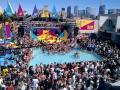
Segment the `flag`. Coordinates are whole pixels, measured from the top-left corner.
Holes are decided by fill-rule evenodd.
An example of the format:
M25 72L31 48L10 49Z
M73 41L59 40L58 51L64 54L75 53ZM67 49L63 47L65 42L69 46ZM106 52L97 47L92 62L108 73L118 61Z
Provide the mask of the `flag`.
M3 32L2 23L0 23L0 38L2 41L3 37Z
M5 24L6 32L6 39L9 39L11 36L11 27L9 23L10 22L6 22Z
M59 38L63 38L64 36L64 32L60 34L59 37Z
M35 4L32 15L37 15L38 13L38 11L36 6Z
M19 17L24 17L24 13L22 8L21 5L19 5L17 15Z
M54 5L52 12L52 18L56 19L58 16L57 11L55 6Z
M3 11L1 7L0 8L0 16L3 15Z
M64 35L63 40L66 41L68 36L68 34L66 30L64 30Z
M33 31L35 30L31 31L30 32L32 39L37 40L37 36Z
M63 30L65 31L61 34L60 34L59 38L62 38L60 39L66 41L68 36L68 34L66 30Z
M12 6L11 5L9 1L8 4L8 5L6 9L5 8L6 15L11 16L12 16L13 12Z

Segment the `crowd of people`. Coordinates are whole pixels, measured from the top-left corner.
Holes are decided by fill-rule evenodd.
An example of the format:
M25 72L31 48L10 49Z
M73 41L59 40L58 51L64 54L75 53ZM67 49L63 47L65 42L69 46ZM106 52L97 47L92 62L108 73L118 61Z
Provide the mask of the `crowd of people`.
M46 50L50 53L51 52L66 52L73 48L75 44L74 43L74 39L68 39L67 41L57 45L46 45L42 46L41 43L36 43L31 39L29 35L25 34L22 38L17 38L17 43L18 41L20 45L30 46L32 47L26 48L21 48L18 52L14 52L14 59L17 63L14 65L10 65L6 67L3 67L3 69L7 69L5 75L0 77L0 90L49 90L95 90L100 88L101 84L106 83L110 83L110 82L118 80L120 76L120 60L119 62L120 56L120 51L117 47L117 46L112 43L108 40L90 40L88 39L81 41L78 40L77 45L78 43L78 48L79 48L93 52L95 52L103 57L103 60L94 62L94 61L79 62L67 63L62 64L56 63L47 65L41 64L38 63L35 67L31 66L29 66L29 61L31 60L32 56L32 48L33 44L40 45L43 49L43 54L45 49Z
M50 55L50 53L54 53L52 54L57 53L64 53L68 52L72 49L74 48L74 39L69 39L66 41L55 44L53 44L42 46L43 53L45 51L47 51Z

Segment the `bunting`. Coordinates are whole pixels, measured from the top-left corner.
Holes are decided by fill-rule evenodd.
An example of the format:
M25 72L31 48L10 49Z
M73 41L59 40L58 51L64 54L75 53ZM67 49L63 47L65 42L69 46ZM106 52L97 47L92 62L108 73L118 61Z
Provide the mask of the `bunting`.
M20 17L24 17L24 13L22 8L20 4L18 9L17 16Z

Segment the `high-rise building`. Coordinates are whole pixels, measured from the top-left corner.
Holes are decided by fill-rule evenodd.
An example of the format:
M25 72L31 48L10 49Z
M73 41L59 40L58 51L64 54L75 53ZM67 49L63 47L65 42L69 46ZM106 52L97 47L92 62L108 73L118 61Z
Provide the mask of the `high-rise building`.
M86 17L91 18L95 17L96 13L95 8L89 7L87 7L86 10Z
M104 15L105 13L106 6L105 5L101 5L99 8L99 15Z
M120 9L117 9L117 14L120 14Z
M81 10L78 10L78 17L81 17Z
M120 14L120 9L108 9L108 14Z
M108 9L108 14L117 14L117 9Z
M77 17L78 17L78 10L79 10L78 6L75 6L74 9L74 16Z
M81 18L86 17L86 10L79 10L78 12L78 16Z
M71 6L68 6L67 9L67 18L71 18Z
M60 17L62 19L66 19L66 15L65 8L61 8Z

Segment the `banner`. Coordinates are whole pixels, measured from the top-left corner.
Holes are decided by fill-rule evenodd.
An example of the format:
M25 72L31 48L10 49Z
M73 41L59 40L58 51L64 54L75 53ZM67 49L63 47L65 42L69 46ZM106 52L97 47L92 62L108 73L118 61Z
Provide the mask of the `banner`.
M0 39L3 39L3 34L2 23L0 23Z
M93 20L89 20L79 19L80 20L76 20L77 28L78 26L80 30L94 30L94 21Z
M9 39L11 36L11 29L10 31L11 27L9 23L10 22L7 22L5 23L6 31L6 39Z

